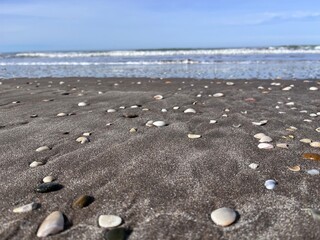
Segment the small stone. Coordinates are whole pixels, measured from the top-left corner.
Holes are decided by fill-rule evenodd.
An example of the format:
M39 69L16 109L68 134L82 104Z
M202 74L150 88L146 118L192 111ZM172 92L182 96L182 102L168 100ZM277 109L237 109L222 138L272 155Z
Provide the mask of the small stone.
M320 161L320 154L312 153L305 153L302 155L304 159L306 159Z
M43 183L37 186L38 187L34 190L37 192L41 193L45 193L55 191L57 191L63 188L64 187L60 184L52 182L47 182L49 183Z
M152 123L153 125L159 127L166 126L167 124L163 121L156 121Z
M54 177L52 176L47 176L43 178L43 182L45 183L49 183L53 181L54 181Z
M235 211L234 210L230 208L223 207L213 211L211 214L211 218L214 223L220 226L224 226L223 227L231 225L236 219L237 215Z
M159 100L163 99L163 96L161 95L156 95L155 94L154 99Z
M140 107L137 105L133 105L129 107L132 108L134 109Z
M259 167L259 164L255 163L253 163L249 164L249 166L250 168L255 170L256 169Z
M133 133L137 132L137 129L136 128L132 128L128 131L131 133Z
M320 148L320 142L311 142L310 145L311 147Z
M114 109L108 109L107 112L109 113L113 113L117 111Z
M33 161L29 166L32 168L45 164L43 162L37 161Z
M87 137L83 136L79 137L75 140L78 142L82 144L89 142L89 139Z
M13 212L16 213L22 213L31 211L37 209L39 206L40 205L34 202L27 204L13 209Z
M184 113L196 113L196 109L195 111L193 108L189 108L185 110Z
M193 139L201 138L201 135L195 134L188 134L188 138Z
M318 87L310 87L309 90L313 91L317 91L318 89Z
M65 113L58 113L57 116L59 117L63 117L68 115Z
M309 144L313 141L311 139L307 139L306 138L302 139L299 141L305 143Z
M122 222L122 220L119 216L113 215L100 215L98 221L100 227L107 228L111 228L119 226Z
M86 207L91 204L94 200L94 198L92 196L84 195L82 196L81 196L74 201L72 205L72 208L76 209L78 208L82 208Z
M210 119L209 124L213 124L217 123L217 120L211 120Z
M271 144L267 143L260 143L258 146L259 149L271 149L275 147Z
M315 169L310 169L312 170L308 170L307 173L310 175L319 175L320 171L319 173L319 170Z
M261 143L265 143L272 142L273 141L271 137L268 136L264 136L260 138L259 142Z
M54 211L56 212L53 212L49 215L46 218L42 223L39 228L37 232L37 237L46 237L50 235L53 235L62 231L63 231L64 227L64 218L63 214L59 211Z
M87 106L87 103L85 102L81 102L79 103L78 104L79 107Z
M37 147L36 152L40 152L48 150L49 150L51 149L47 146L43 146L38 148Z
M234 84L233 82L226 82L226 85L231 86L235 85Z
M126 113L122 115L124 116L122 117L127 118L135 118L139 116L136 114L132 114Z
M277 182L275 180L271 179L269 181L268 179L265 183L265 187L269 190L273 190L277 184Z
M128 236L129 235L127 230L124 228L115 228L117 229L112 229L108 231L104 234L104 238L107 240L126 240Z
M254 135L254 138L258 139L262 139L260 138L267 136L263 133L258 133Z

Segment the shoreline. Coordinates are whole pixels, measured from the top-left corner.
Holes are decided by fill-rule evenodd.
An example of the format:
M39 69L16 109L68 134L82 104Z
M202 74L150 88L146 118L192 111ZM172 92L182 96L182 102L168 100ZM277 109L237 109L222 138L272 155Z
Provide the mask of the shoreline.
M303 159L303 153L320 153L320 149L299 141L304 138L320 142L320 135L315 129L319 128L320 90L311 91L310 87L320 87L319 80L243 80L119 78L39 78L1 79L0 91L1 131L0 150L1 202L0 239L35 239L37 230L44 218L57 209L62 211L72 224L68 228L49 239L102 239L106 230L98 226L98 217L102 214L112 214L120 216L123 220L122 226L132 230L129 239L316 239L320 235L319 222L302 209L309 208L320 209L319 175L311 175L306 172L313 169L320 170L320 162ZM237 221L228 227L220 227L214 224L210 218L211 211L221 207L229 207L235 209L239 215ZM52 175L63 188L49 193L38 193L33 191L47 175ZM90 205L82 209L74 210L71 206L74 200L84 194L91 195L95 199ZM272 138L273 149L258 149L259 141L252 136L261 132ZM26 213L12 213L13 208L36 201L42 207ZM168 125L162 127L146 127L148 120L163 121ZM264 182L269 179L275 179L278 183L274 190L265 189ZM89 141L81 145L75 140L86 132L90 132ZM28 166L34 161L41 161L43 165L32 168ZM48 146L50 150L42 152L34 151L40 146ZM287 168L298 165L302 168L298 173ZM188 139L189 133L202 135L197 139ZM259 126L251 123L268 120L267 124ZM253 162L260 166L255 170L248 167ZM196 113L183 113L188 108L194 108ZM277 147L278 142L286 144L288 149ZM154 95L162 95L163 99L155 100ZM223 97L213 97L217 93L224 93ZM77 106L81 102L86 102L87 106ZM58 117L57 113L66 113L64 117ZM295 85L288 90L282 90L291 85ZM137 132L129 132L134 127ZM107 112L112 108L116 112Z

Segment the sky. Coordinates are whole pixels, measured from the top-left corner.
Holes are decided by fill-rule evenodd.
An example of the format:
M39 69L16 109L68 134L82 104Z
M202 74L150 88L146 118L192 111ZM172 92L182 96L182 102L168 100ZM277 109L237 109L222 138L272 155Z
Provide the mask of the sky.
M181 0L74 0L0 0L0 52L76 50L105 50L170 48L209 48L232 47L249 47L308 44L320 45L320 0L314 0Z

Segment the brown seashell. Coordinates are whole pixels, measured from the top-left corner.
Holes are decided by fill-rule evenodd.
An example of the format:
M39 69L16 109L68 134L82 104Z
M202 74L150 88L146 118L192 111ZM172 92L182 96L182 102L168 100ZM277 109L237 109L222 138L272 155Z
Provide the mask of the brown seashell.
M306 159L320 161L320 155L315 153L304 153L303 156L304 159Z

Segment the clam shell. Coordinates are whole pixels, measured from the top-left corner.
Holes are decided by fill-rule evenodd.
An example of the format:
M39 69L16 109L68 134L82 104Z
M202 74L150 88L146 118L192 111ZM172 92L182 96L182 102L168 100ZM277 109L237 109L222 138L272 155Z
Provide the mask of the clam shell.
M68 115L65 113L58 113L57 115L58 117L62 117Z
M275 147L271 144L267 143L260 143L258 146L259 149L271 149Z
M261 143L265 143L272 142L273 141L271 137L268 136L264 136L260 138L259 142Z
M309 139L303 138L305 139L301 139L300 142L307 143L308 143L308 144L312 142L312 141L313 140Z
M301 170L301 167L299 165L295 165L297 166L288 167L288 169L294 172L297 172Z
M320 142L311 142L310 145L312 147L320 148Z
M107 112L109 113L113 113L117 111L114 109L108 109Z
M271 179L270 180L266 180L265 183L265 187L270 190L273 190L277 184L277 182L275 180Z
M154 124L152 125L159 127L165 126L167 124L163 121L156 121L152 123Z
M201 138L201 135L197 134L188 134L188 138L193 139Z
M261 126L266 124L268 121L269 120L261 120L263 121L256 122L252 122L253 125Z
M161 95L155 95L153 98L157 100L159 100L163 99L163 96Z
M254 135L254 138L259 139L260 139L265 136L267 136L263 133L258 133Z
M48 150L49 150L51 149L47 146L43 146L38 148L37 147L36 152L40 152Z
M44 164L43 162L37 161L33 161L29 166L33 168Z
M293 88L289 86L282 89L284 91L288 91L292 89Z
M210 124L214 124L217 123L217 120L210 120L209 122Z
M309 90L313 91L317 91L318 89L318 87L310 87Z
M39 228L37 232L37 237L46 237L60 232L63 231L64 227L64 219L63 215L60 211L56 211L54 212L53 212L49 215L46 218L42 223Z
M79 102L81 103L78 103L78 106L82 107L83 106L87 106L87 103L83 102Z
M52 182L54 179L54 177L52 176L47 176L43 178L43 182L46 183Z
M185 110L184 113L196 113L196 109L195 111L193 108L189 108Z
M284 143L277 143L276 146L280 148L288 149L288 144Z
M251 163L249 166L250 168L255 170L256 169L259 167L259 164L255 163Z
M222 93L217 93L213 94L213 97L223 97L225 95Z
M149 120L146 124L147 127L152 127L153 126L153 122L155 121Z

